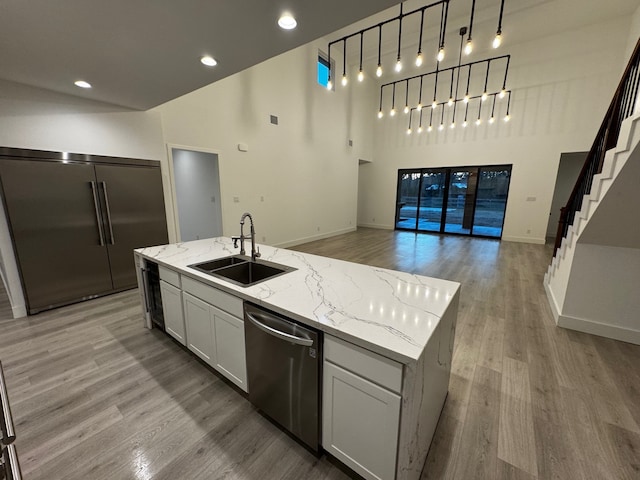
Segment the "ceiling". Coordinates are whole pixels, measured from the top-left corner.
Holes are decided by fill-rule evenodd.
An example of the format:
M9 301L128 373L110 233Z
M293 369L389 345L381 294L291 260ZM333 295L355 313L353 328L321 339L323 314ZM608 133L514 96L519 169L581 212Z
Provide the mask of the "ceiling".
M0 0L0 79L135 109L146 110L240 71L274 56L309 42L395 4L397 0L346 1L342 0L173 0L68 0L62 1L40 0ZM289 11L297 18L298 26L295 30L287 31L278 28L277 21L283 11ZM204 67L198 59L205 54L213 56L219 64L212 68ZM90 82L94 88L85 91L73 84L80 79Z
M380 21L394 17L399 14L398 0L345 1L341 0L180 0L66 0L62 2L47 0L0 0L0 79L137 110L146 110L238 72L279 54L324 36L333 41ZM584 1L580 0L506 0L503 26L505 42L513 44L630 14L638 8L637 0ZM488 45L496 28L500 0L485 0L476 3L474 22L474 41ZM457 52L458 28L468 24L471 0L451 0L448 20L447 41ZM403 27L403 49L415 49L420 15L407 18ZM425 20L425 43L436 42L439 23L438 9L431 9ZM397 48L397 25L393 23L386 27L383 42L383 55L394 56ZM277 20L284 10L294 14L299 24L295 30L285 31L277 27ZM365 35L364 57L377 57L377 34ZM349 64L354 63L359 52L359 41L348 42ZM198 58L207 53L219 61L213 69L202 66ZM407 0L404 4L404 13L432 2L422 0ZM72 84L80 79L90 82L94 87L87 91Z

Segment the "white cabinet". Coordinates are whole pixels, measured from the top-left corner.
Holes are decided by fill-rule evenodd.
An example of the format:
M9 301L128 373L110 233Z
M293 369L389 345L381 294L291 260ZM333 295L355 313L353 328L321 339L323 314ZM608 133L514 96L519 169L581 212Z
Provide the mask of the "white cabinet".
M209 304L185 292L183 297L185 320L187 335L187 347L208 364L215 367L215 351L213 327L213 319L211 313L211 308Z
M160 288L162 300L164 321L166 332L172 336L183 345L186 345L185 328L182 305L181 294L181 290L163 280L160 280Z
M214 307L210 307L214 321L215 362L216 362L215 368L246 392L247 390L247 377L245 348L244 325L243 320Z
M188 342L187 347L206 362L244 391L248 392L247 383L244 329L244 323L242 317L243 307L242 300L205 284L186 277L182 277L185 318Z
M323 379L323 438L322 443L325 450L340 460L365 478L373 480L393 480L395 476L401 401L401 395L389 389L399 389L402 378L402 367L397 363L345 342L325 336L325 355ZM378 362L380 368L370 369L372 362Z

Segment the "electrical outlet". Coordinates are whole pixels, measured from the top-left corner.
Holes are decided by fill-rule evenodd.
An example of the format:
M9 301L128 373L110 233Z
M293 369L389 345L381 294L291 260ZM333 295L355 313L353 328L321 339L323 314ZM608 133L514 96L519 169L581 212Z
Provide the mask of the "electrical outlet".
M238 196L234 196L233 198L233 202L235 203L239 203L239 198Z
M262 241L265 242L266 242L266 236L262 236Z

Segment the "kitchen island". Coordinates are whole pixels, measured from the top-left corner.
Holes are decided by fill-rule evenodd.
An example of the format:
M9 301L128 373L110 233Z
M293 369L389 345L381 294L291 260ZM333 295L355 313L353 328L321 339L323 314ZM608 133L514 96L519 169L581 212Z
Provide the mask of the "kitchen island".
M246 300L322 331L325 335L325 352L323 376L322 445L325 450L366 478L395 479L419 479L447 391L449 378L460 287L458 283L363 265L261 245L262 259L297 269L249 287L242 287L191 268L192 264L236 254L231 238L220 237L135 250L136 262L142 267L146 261L154 262L164 269L172 294L188 308L186 299L206 300L220 314L231 313L230 321L242 321L238 305ZM236 358L228 367L218 361L211 364L244 390L250 389ZM190 345L191 350L206 360L205 349ZM182 337L188 337L189 327L182 329ZM182 344L189 345L188 339L182 338ZM144 280L139 272L140 285Z

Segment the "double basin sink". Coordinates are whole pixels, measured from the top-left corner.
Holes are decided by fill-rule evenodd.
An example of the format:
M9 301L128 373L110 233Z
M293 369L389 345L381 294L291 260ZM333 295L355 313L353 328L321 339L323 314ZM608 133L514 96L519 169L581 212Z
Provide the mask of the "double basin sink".
M194 264L187 266L212 276L228 281L242 287L248 287L295 270L295 268L270 262L259 260L253 261L251 257L240 255L235 255L213 260Z

